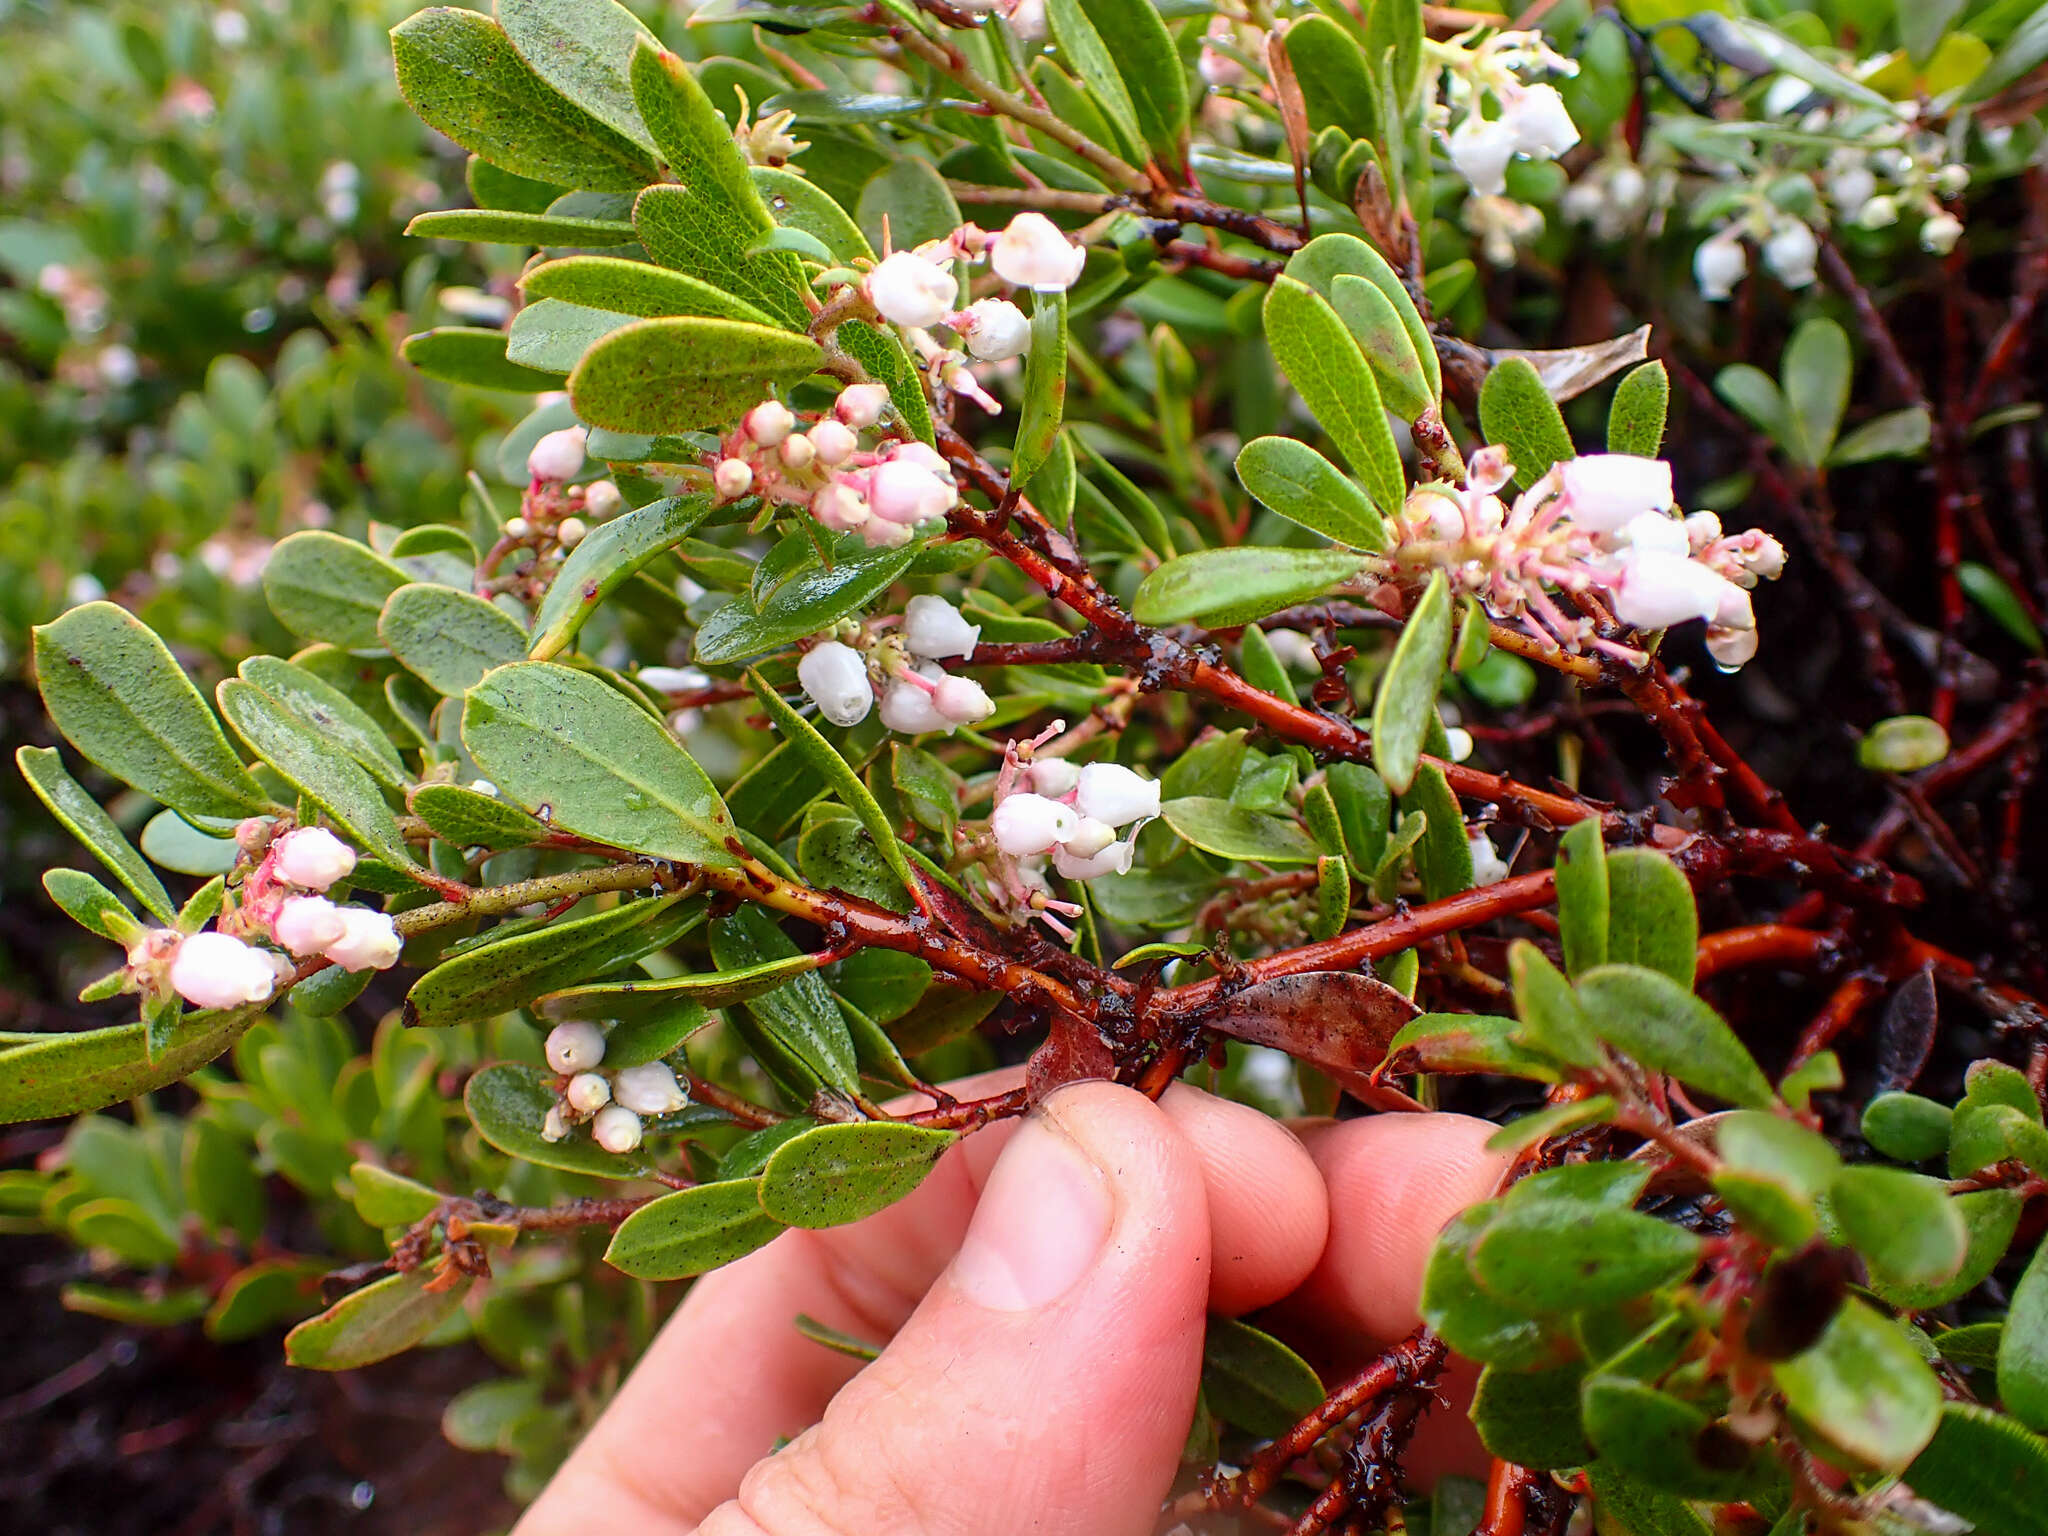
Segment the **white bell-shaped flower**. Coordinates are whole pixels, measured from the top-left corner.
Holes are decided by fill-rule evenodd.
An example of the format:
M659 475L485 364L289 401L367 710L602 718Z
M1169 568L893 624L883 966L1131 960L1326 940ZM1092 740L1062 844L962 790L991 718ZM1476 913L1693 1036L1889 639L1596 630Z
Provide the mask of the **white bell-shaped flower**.
M185 936L178 946L169 971L170 986L185 1000L202 1008L232 1008L269 999L275 987L278 975L269 954L232 936L212 930Z
M1673 506L1674 497L1671 468L1665 461L1624 454L1594 454L1563 461L1559 467L1560 483L1568 512L1575 525L1595 534L1615 533L1645 511L1660 511Z
M1472 860L1474 885L1482 887L1497 883L1508 876L1509 867L1499 854L1490 838L1481 832L1468 835L1468 845Z
M854 726L866 717L873 705L875 696L862 654L841 642L831 639L814 646L798 663L798 679L806 694L816 703L825 719L836 726Z
M1686 523L1663 512L1644 512L1630 520L1621 530L1620 536L1633 550L1641 552L1656 550L1684 557L1691 553Z
M1107 874L1122 874L1130 872L1135 854L1134 842L1128 840L1111 842L1095 852L1085 856L1075 852L1070 844L1057 847L1052 852L1053 867L1065 878L1084 880Z
M612 1104L598 1111L592 1123L593 1137L599 1147L614 1154L624 1154L634 1150L639 1146L642 1136L642 1124L639 1116L620 1105Z
M775 400L767 400L751 409L743 420L742 427L748 438L759 447L774 447L785 441L795 429L797 419L785 404Z
M556 1025L546 1038L543 1046L545 1058L551 1070L561 1074L571 1074L593 1069L603 1061L606 1045L604 1032L594 1023L586 1021L570 1021Z
M1078 779L1076 805L1082 815L1096 819L1112 827L1121 827L1135 821L1158 817L1161 805L1161 790L1157 780L1147 780L1132 770L1117 763L1099 762L1083 766Z
M1058 799L1065 797L1074 791L1079 781L1080 767L1066 758L1048 757L1035 759L1026 769L1026 777L1032 790L1047 797Z
M324 891L353 871L358 858L349 846L323 827L301 827L285 834L273 844L273 867L278 879L312 891Z
M1063 232L1045 215L1034 210L1018 213L989 246L989 264L998 277L1013 285L1046 292L1066 291L1078 279L1086 262L1086 250L1071 243Z
M1757 652L1759 637L1755 629L1727 629L1710 626L1706 634L1706 649L1719 667L1726 671L1735 671L1752 659Z
M1474 193L1484 196L1504 194L1506 167L1516 152L1518 136L1514 128L1504 121L1486 120L1475 110L1467 115L1448 136L1447 145L1452 164Z
M294 955L305 956L319 953L345 936L346 924L342 909L323 896L300 895L286 898L280 905L272 926L273 936L280 945Z
M339 909L346 925L342 936L322 950L326 958L353 973L368 969L383 970L395 964L403 947L390 914L359 907L344 907Z
M1005 299L987 298L972 303L956 320L955 327L962 336L968 352L977 360L987 362L1002 361L1021 356L1028 350L1030 342L1030 321L1017 306Z
M908 327L923 328L934 326L954 307L959 285L951 270L909 251L898 251L884 258L866 277L866 290L871 303L885 320Z
M1735 287L1748 272L1748 258L1739 234L1729 230L1711 236L1696 249L1694 260L1695 281L1704 299L1711 301L1723 301L1731 297Z
M907 528L944 515L958 500L957 489L950 478L936 475L920 463L904 458L894 458L875 466L869 474L867 498L872 515Z
M970 657L978 642L981 626L969 624L952 604L937 595L921 594L910 599L906 605L901 633L905 647L915 656L936 660Z
M1766 268L1788 288L1797 289L1809 286L1815 281L1819 244L1812 230L1801 220L1788 220L1778 226L1764 243L1762 257Z
M1612 588L1616 616L1624 623L1640 629L1661 629L1693 619L1711 620L1719 612L1725 590L1733 585L1704 566L1686 558L1662 552L1649 552L1628 558Z
M996 807L991 818L991 830L1000 849L1013 857L1025 857L1047 853L1079 830L1081 819L1073 809L1064 804L1033 793L1022 792L1009 795Z
M879 383L867 383L850 386L841 391L835 402L834 411L838 420L851 428L862 429L875 426L891 402L887 386Z
M1578 143L1580 135L1558 90L1552 86L1540 83L1526 86L1504 100L1501 120L1514 134L1516 152L1537 159L1556 159Z
M622 1069L616 1073L613 1082L613 1098L617 1104L639 1115L654 1116L672 1113L687 1106L691 1100L671 1068L664 1062L656 1061Z
M587 428L576 426L548 433L542 436L530 451L527 463L529 475L534 481L563 482L571 479L583 469L586 456Z
M596 1072L583 1072L572 1077L564 1089L564 1098L570 1108L583 1116L593 1115L612 1100L612 1088L606 1078Z
M950 674L939 683L932 697L933 708L951 725L969 725L981 721L994 713L995 706L984 688L973 679Z

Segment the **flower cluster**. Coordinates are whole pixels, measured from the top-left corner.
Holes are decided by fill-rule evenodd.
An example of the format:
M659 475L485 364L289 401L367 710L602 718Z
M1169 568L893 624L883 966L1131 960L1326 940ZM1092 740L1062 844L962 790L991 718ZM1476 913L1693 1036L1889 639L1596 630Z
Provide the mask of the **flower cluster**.
M1551 161L1578 143L1579 134L1557 89L1546 83L1528 83L1523 76L1542 73L1576 74L1577 64L1554 51L1538 31L1495 31L1473 42L1482 29L1475 28L1446 41L1426 43L1431 63L1441 69L1445 83L1443 97L1429 108L1432 124L1442 135L1453 166L1477 195L1494 198L1504 193L1506 169L1514 157ZM1489 119L1483 110L1490 99L1497 113Z
M1055 869L1065 878L1083 880L1110 873L1128 873L1135 855L1135 838L1145 822L1160 815L1160 785L1117 763L1097 762L1078 767L1063 757L1046 757L1022 765L1011 756L999 778L989 830L999 850L1015 859L1050 855Z
M291 957L320 957L351 972L389 968L398 958L402 943L390 916L364 907L338 905L322 894L354 871L356 854L325 828L302 827L272 839L270 822L254 817L236 829L239 843L260 859L239 888L236 902L213 930L189 934L151 929L129 946L128 971L133 985L153 994L165 986L187 1001L202 1008L228 1008L267 1001L278 983L296 970ZM265 940L277 949L262 948L250 939Z
M847 640L825 637L813 643L798 664L798 681L825 719L839 727L862 722L876 703L878 683L881 719L889 729L912 736L978 723L994 712L994 704L979 682L946 672L938 663L972 656L981 631L941 597L923 595L911 598L894 633L888 633L889 619Z
M623 507L623 496L614 482L606 479L579 485L568 484L585 469L588 431L580 425L545 433L528 453L527 467L530 479L519 514L508 521L503 532L508 542L558 546L561 551L573 550L588 533L590 524L615 516Z
M1496 618L1519 620L1532 634L1575 650L1588 646L1634 661L1641 653L1598 635L1592 618L1566 614L1551 593L1602 593L1619 622L1639 630L1659 630L1695 619L1707 622L1706 647L1720 666L1733 670L1754 656L1758 642L1749 589L1782 573L1785 552L1776 540L1757 529L1727 537L1714 513L1675 514L1671 470L1663 461L1618 454L1591 455L1560 462L1508 506L1498 494L1514 474L1504 449L1494 445L1473 455L1464 489L1436 483L1412 492L1398 521L1401 541L1394 552L1396 568L1426 566L1446 570L1454 587L1476 594Z
M582 1020L557 1025L546 1038L543 1051L550 1069L560 1075L558 1100L545 1115L541 1135L548 1142L564 1141L576 1125L589 1122L594 1141L605 1150L619 1155L636 1149L643 1136L643 1119L674 1113L690 1104L689 1093L666 1063L655 1061L599 1073L606 1051L606 1037L598 1025Z

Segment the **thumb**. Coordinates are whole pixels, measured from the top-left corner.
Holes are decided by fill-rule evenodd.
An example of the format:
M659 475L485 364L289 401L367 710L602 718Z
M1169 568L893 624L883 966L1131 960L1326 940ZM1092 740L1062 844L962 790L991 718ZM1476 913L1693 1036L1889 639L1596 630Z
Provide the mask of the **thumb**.
M1097 1082L1061 1089L1019 1128L994 1165L959 1253L884 1353L837 1395L820 1423L748 1473L737 1498L709 1514L699 1536L1005 1536L1009 1533L1139 1536L1152 1530L1179 1461L1197 1385L1211 1256L1205 1190L1195 1152L1159 1107L1132 1090Z

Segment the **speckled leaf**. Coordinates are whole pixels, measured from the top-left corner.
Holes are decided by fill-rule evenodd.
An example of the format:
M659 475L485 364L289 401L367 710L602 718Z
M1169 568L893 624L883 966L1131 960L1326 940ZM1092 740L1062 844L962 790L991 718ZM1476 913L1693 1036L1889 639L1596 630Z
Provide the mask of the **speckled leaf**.
M672 942L689 922L674 895L628 900L613 909L570 921L561 921L470 949L434 968L413 985L404 1002L407 1024L434 1027L485 1021L551 992L624 967Z
M958 1139L958 1132L880 1121L819 1126L777 1147L764 1166L759 1193L762 1210L787 1225L810 1228L835 1226L862 1219L891 1205L918 1187L942 1153Z
M468 592L436 584L412 583L394 590L386 600L379 622L380 639L400 662L439 693L452 698L464 694L493 668L523 658L528 639L517 621L491 603Z
M1734 1032L1706 1003L1663 973L1634 965L1612 963L1591 970L1578 982L1579 995L1599 1037L1642 1064L1670 1074L1689 1084L1744 1108L1767 1108L1775 1101L1770 1084Z
M735 320L691 316L637 321L611 333L588 350L568 381L577 415L590 424L628 433L670 434L726 426L773 391L790 386L810 374L824 353L809 337Z
M646 262L599 255L576 255L544 263L525 272L520 285L529 299L553 299L644 318L692 315L727 318L765 325L775 324L766 312L698 278ZM629 224L627 239L638 238Z
M1488 443L1506 447L1515 469L1514 484L1526 488L1550 469L1554 463L1577 456L1560 411L1533 364L1524 358L1509 357L1497 362L1487 375L1480 392L1478 408L1482 430Z
M842 617L859 612L898 578L916 557L916 545L841 556L830 565L812 564L780 585L758 609L743 595L711 615L700 628L695 643L695 660L714 666L744 660L793 643L796 639L828 629Z
M1303 283L1285 276L1276 279L1263 305L1266 336L1276 362L1384 513L1400 507L1405 499L1406 478L1373 374L1343 321L1324 297Z
M639 238L630 221L566 217L554 214L482 209L438 210L416 215L403 232L417 238L541 247L598 247L631 245Z
M260 689L315 732L331 742L386 788L400 789L411 777L388 736L370 715L339 689L297 664L272 656L254 656L243 661L237 671L242 679Z
M356 838L363 850L399 868L418 867L379 786L353 758L336 753L319 727L304 719L264 691L239 679L226 679L216 691L222 713L248 746L305 796L310 797Z
M1435 719L1435 703L1449 652L1452 630L1451 607L1446 579L1441 571L1436 572L1408 617L1377 691L1373 714L1373 761L1385 783L1397 794L1406 794L1415 777L1425 736Z
M758 1249L786 1229L763 1211L758 1196L759 1178L746 1178L701 1185L664 1196L633 1212L614 1234L605 1261L628 1275L650 1280L678 1279L706 1273Z
M1197 619L1213 629L1241 624L1322 595L1364 570L1364 559L1350 551L1331 549L1282 549L1245 547L1203 550L1170 559L1146 576L1133 599L1133 615L1147 624L1170 624Z
M1241 450L1234 466L1239 479L1254 497L1281 516L1339 543L1363 550L1383 550L1389 541L1385 521L1370 499L1330 461L1310 446L1285 437L1267 436L1254 439Z
M563 374L531 368L510 360L507 355L508 337L500 330L445 325L407 337L400 347L400 355L421 373L446 382L499 391L530 394L556 390L562 387Z
M628 9L612 0L496 0L497 17L509 41L531 68L565 97L638 144L652 150L654 146L636 104L628 73L635 43L642 39L653 45L655 38Z
M594 527L573 550L554 579L535 614L528 654L535 660L549 660L570 645L590 617L619 586L686 537L712 509L711 497L701 493L657 501Z
M286 628L305 639L324 641L347 650L362 651L383 648L377 625L388 595L411 580L402 568L358 542L321 530L308 530L288 536L273 549L263 571L263 586L269 606Z

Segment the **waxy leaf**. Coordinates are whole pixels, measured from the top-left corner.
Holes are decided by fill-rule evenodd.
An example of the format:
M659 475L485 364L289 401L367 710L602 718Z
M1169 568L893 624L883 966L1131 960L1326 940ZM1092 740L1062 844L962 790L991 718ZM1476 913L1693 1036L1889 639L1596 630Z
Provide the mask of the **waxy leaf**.
M1941 1157L1948 1149L1953 1113L1951 1107L1909 1092L1886 1092L1872 1099L1862 1112L1861 1135L1882 1155L1903 1163L1919 1163Z
M386 789L401 789L410 777L396 748L372 715L334 685L299 664L271 656L254 656L243 661L237 671L241 679L262 690L315 732L327 738Z
M1900 1170L1857 1164L1838 1171L1827 1193L1830 1211L1843 1236L1865 1257L1874 1278L1895 1284L1932 1286L1955 1277L1965 1261L1969 1237L1963 1214L1941 1181Z
M1611 964L1591 970L1579 983L1579 995L1601 1039L1638 1061L1744 1108L1768 1108L1774 1101L1769 1082L1730 1027L1705 1003L1665 974L1634 965Z
M691 316L637 321L613 332L588 350L568 381L577 416L590 424L622 432L657 435L726 426L772 392L793 385L811 372L824 353L809 337L736 320Z
M496 0L497 18L514 48L542 79L570 100L638 144L650 149L654 147L634 99L629 70L636 41L657 42L632 13L614 0Z
M1922 1450L1937 1429L1942 1403L1941 1384L1899 1327L1860 1299L1846 1299L1815 1346L1772 1367L1773 1376L1791 1411L1830 1448L1859 1466L1900 1471Z
M1507 1205L1486 1226L1472 1246L1471 1266L1481 1288L1505 1305L1525 1314L1558 1314L1614 1305L1685 1278L1697 1262L1701 1239L1679 1227L1621 1208L1562 1198L1540 1198Z
M1456 1215L1440 1234L1427 1265L1418 1307L1426 1323L1453 1349L1468 1358L1509 1370L1526 1370L1539 1365L1558 1354L1545 1325L1507 1305L1480 1287L1469 1261L1474 1245L1500 1211L1500 1200L1481 1201Z
M1050 459L1062 418L1067 387L1068 349L1068 294L1063 291L1032 294L1031 343L1025 359L1022 393L1010 474L1011 483L1022 491Z
M526 653L527 636L517 621L490 602L456 588L416 582L395 590L387 600L378 626L385 645L397 659L442 696L461 697L491 669L521 659Z
M634 191L657 176L653 158L630 138L556 92L529 66L496 23L472 11L437 6L414 15L391 31L399 89L423 121L487 161L528 179L599 191Z
M1433 405L1442 392L1440 366L1433 338L1400 276L1373 245L1353 235L1332 232L1315 237L1287 260L1285 274L1311 287L1335 305L1339 280L1346 277L1362 278L1378 289L1398 316L1408 336L1412 355L1422 372L1427 397ZM1375 22L1389 9L1398 9L1403 0L1384 0L1373 9Z
M660 1197L634 1212L615 1232L605 1255L607 1263L629 1275L648 1280L673 1280L706 1273L758 1249L786 1229L763 1211L758 1196L759 1178L743 1178L702 1185Z
M125 946L143 933L144 927L118 898L94 877L82 871L60 867L44 871L42 882L46 892L54 903L81 926L101 937Z
M1804 464L1817 467L1826 461L1833 447L1848 400L1854 362L1848 337L1841 327L1829 318L1815 317L1797 326L1784 350L1781 369L1781 383L1789 413L1788 444Z
M228 1050L262 1015L260 1004L237 1009L189 1011L177 1019L154 1053L149 1050L143 1023L60 1034L0 1049L0 1123L73 1116L154 1091L180 1079Z
M849 1095L858 1091L858 1063L847 1021L815 970L791 978L777 987L750 999L744 1006L758 1033L751 1041L758 1061L806 1100L819 1086ZM788 959L801 953L768 912L757 906L744 906L710 924L711 955L722 972L749 970L768 962Z
M1514 485L1526 489L1557 463L1577 456L1559 410L1533 364L1524 358L1510 357L1499 362L1488 372L1479 396L1479 417L1486 441L1506 448L1514 465Z
M590 616L619 586L663 553L681 542L711 510L711 498L701 493L658 501L593 528L562 565L535 615L529 654L536 660L549 660L570 644Z
M1101 34L1082 0L1048 0L1045 16L1061 56L1087 87L1086 98L1107 120L1113 142L1109 145L1123 158L1134 162L1144 159L1143 140L1137 110L1109 42Z
M612 846L679 862L732 866L738 859L729 846L734 828L711 780L660 723L596 677L550 663L522 663L495 669L470 691L463 710L462 738L471 755L507 798L534 811L545 823Z
M598 255L575 255L530 268L519 282L528 299L553 298L588 307L645 318L692 315L725 318L773 326L771 315L701 279L646 262ZM631 224L624 226L628 241L638 237Z
M162 642L147 626L111 602L94 602L75 607L54 622L35 628L35 671L46 709L63 735L94 764L164 804L193 815L238 818L267 808L267 799L229 747L211 711Z
M594 307L584 306L557 299L538 299L524 305L514 317L507 333L507 360L517 365L535 368L556 375L565 375L574 368L588 349L609 334L633 322L634 317Z
M1549 1083L1560 1080L1557 1067L1547 1055L1531 1050L1518 1041L1524 1030L1514 1020L1488 1015L1425 1012L1405 1025L1389 1044L1385 1071L1395 1073L1484 1073L1522 1077Z
M1171 829L1196 847L1226 859L1274 864L1314 864L1320 853L1316 843L1297 823L1251 811L1226 800L1204 797L1187 797L1164 801L1161 815Z
M1447 578L1438 570L1409 615L1380 683L1375 701L1372 728L1374 761L1380 775L1396 794L1405 794L1415 778L1423 743L1435 718L1435 703L1449 652L1452 628Z
M1605 856L1608 911L1606 958L1609 962L1642 966L1665 974L1690 990L1695 976L1698 930L1696 909L1689 882L1668 857L1649 849L1619 849Z
M1263 305L1267 341L1279 366L1384 514L1399 509L1405 500L1406 480L1373 374L1343 321L1327 300L1305 284L1284 275L1276 279Z
M462 1275L445 1288L427 1289L435 1274L431 1268L423 1267L412 1271L390 1275L343 1298L325 1311L293 1328L284 1341L286 1360L295 1367L326 1370L352 1370L394 1356L418 1344L459 1310L473 1281Z
M262 573L265 596L272 610L284 626L305 639L324 641L348 651L368 651L382 648L378 625L385 600L411 579L403 569L359 543L322 530L310 530L291 535L274 546Z
M1555 870L1558 904L1559 935L1568 975L1575 980L1588 970L1607 961L1611 897L1601 817L1591 816L1575 821L1560 841ZM1641 883L1639 877L1632 881L1631 888Z
M460 847L517 848L545 839L548 829L525 812L492 796L456 784L431 784L418 787L410 796L410 809L427 823L437 836Z
M780 1222L796 1227L819 1228L854 1222L888 1207L918 1187L944 1150L958 1140L957 1132L882 1121L819 1126L781 1145L770 1155L763 1169L759 1193L760 1207Z
M1469 1414L1489 1454L1539 1470L1579 1466L1591 1459L1586 1434L1580 1423L1580 1387L1586 1371L1582 1361L1535 1372L1515 1372L1491 1365L1481 1373Z
M23 746L16 751L16 763L25 780L54 817L126 887L148 913L167 925L176 913L172 901L157 876L102 807L65 772L56 749Z
M564 986L621 968L671 943L695 918L677 907L679 898L673 895L627 901L609 910L478 945L439 965L414 984L405 1000L406 1023L434 1027L488 1020Z
M400 347L400 355L419 372L445 382L498 391L532 394L561 388L562 373L533 368L509 359L507 334L499 330L445 325L407 337Z
M1108 43L1129 98L1138 136L1161 165L1172 170L1184 159L1189 117L1189 89L1186 74L1173 39L1152 0L1078 0L1097 34Z
M429 211L415 216L405 229L407 235L421 238L534 246L599 247L632 245L638 238L631 221L568 217L540 212L521 212L481 209Z
M1593 1023L1568 981L1532 942L1518 939L1511 944L1508 957L1516 1013L1521 1022L1516 1038L1544 1054L1571 1065L1596 1072L1607 1064Z
M812 564L781 584L758 609L744 595L718 610L700 627L695 644L695 660L714 665L748 659L790 644L800 638L829 628L841 618L862 610L899 577L917 556L915 545L839 556L831 565Z
M1605 1464L1664 1491L1695 1499L1728 1500L1745 1496L1770 1480L1772 1465L1766 1454L1746 1448L1730 1432L1713 1430L1711 1416L1699 1407L1641 1381L1602 1372L1585 1378L1581 1394L1585 1434ZM1709 1463L1704 1454L1711 1448L1734 1465Z
M1663 442L1670 390L1667 370L1660 360L1640 365L1622 378L1610 404L1606 435L1606 452L1656 458Z
M1240 451L1235 466L1237 475L1249 493L1281 516L1341 544L1362 550L1383 551L1390 540L1384 519L1368 497L1332 463L1312 447L1289 438L1268 436L1254 439Z
M1133 599L1133 615L1146 624L1168 624L1197 620L1212 628L1231 627L1324 595L1333 587L1360 574L1365 564L1358 555L1342 550L1271 549L1250 546L1204 550L1170 559L1146 576Z
M1284 35L1283 44L1301 92L1311 127L1319 130L1334 124L1351 140L1376 140L1382 137L1378 89L1360 43L1346 29L1326 15L1310 14L1296 21Z
M1323 1404L1324 1389L1314 1370L1289 1347L1252 1325L1212 1313L1205 1334L1201 1381L1203 1398L1219 1417L1261 1438L1274 1438L1284 1433Z
M2008 1413L2035 1430L2048 1430L2048 1259L2038 1247L2014 1290L1998 1355L1997 1378L1999 1394Z
M749 965L671 977L574 986L540 998L535 1011L553 1020L598 1019L632 1022L687 1007L720 1008L748 1001L778 988L791 979L817 971L828 961L826 954L799 953Z

